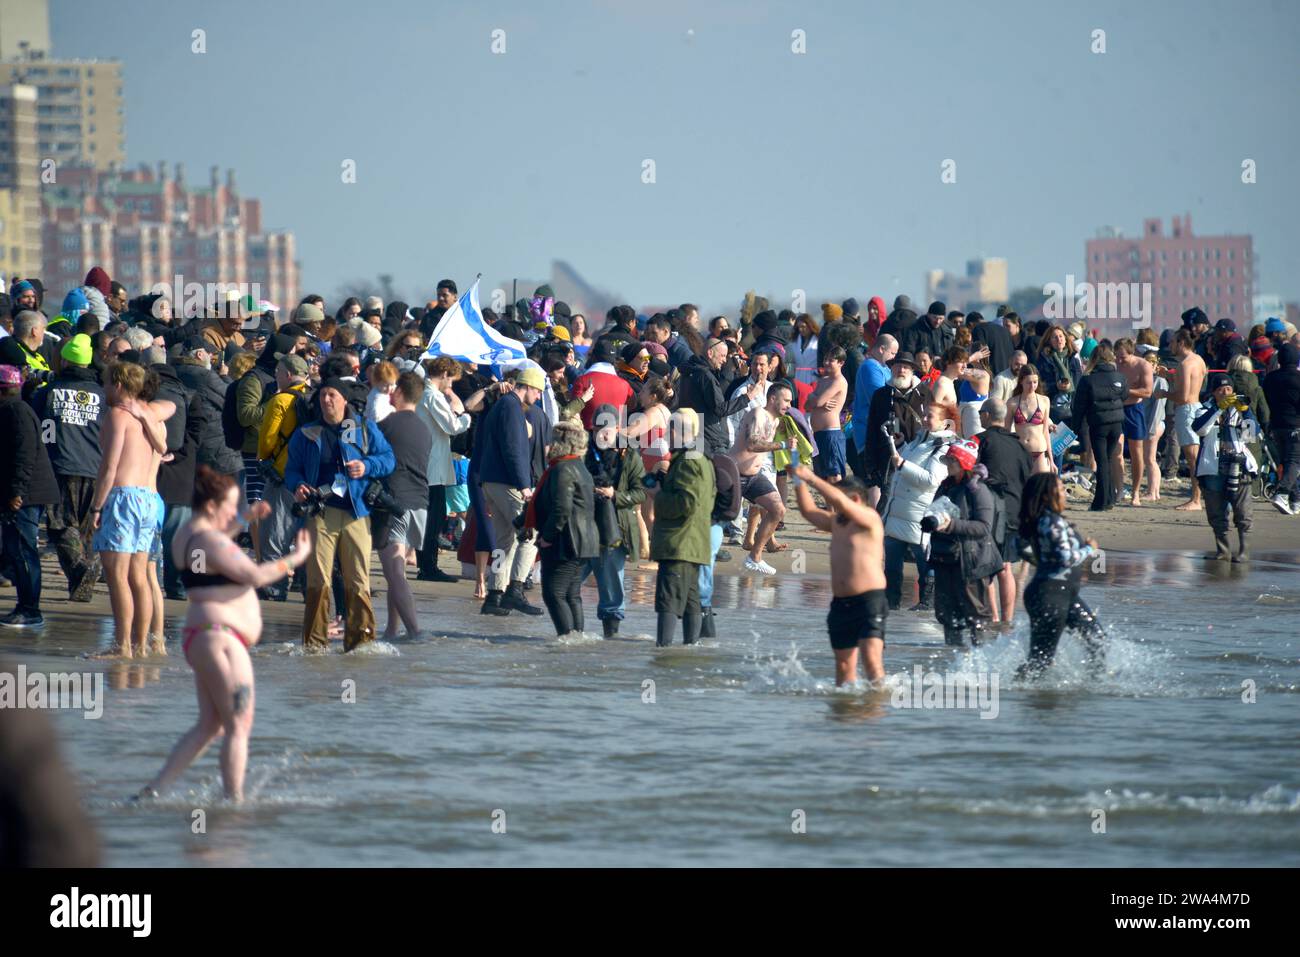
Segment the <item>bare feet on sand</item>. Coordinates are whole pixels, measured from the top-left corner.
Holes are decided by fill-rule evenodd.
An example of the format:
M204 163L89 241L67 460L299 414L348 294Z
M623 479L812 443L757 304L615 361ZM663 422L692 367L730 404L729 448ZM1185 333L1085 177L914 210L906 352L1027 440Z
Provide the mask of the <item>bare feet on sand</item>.
M165 639L162 635L152 634L148 637L143 656L159 657L163 657L167 656Z
M1202 510L1202 504L1198 501L1189 501L1181 505L1175 507L1175 510L1180 511L1198 511Z
M89 654L88 658L92 660L103 660L132 659L134 656L130 645L128 644L125 648L115 645L106 651L97 653Z

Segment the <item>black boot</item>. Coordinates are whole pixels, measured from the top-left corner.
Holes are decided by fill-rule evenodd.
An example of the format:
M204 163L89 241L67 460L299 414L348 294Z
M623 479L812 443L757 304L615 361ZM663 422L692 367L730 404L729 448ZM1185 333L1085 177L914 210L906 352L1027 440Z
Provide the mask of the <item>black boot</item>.
M670 613L660 612L657 617L657 631L656 644L660 647L667 647L671 645L675 634L677 617Z
M697 642L701 634L703 616L701 612L692 613L688 612L682 617L684 645L692 645Z
M709 638L714 638L717 636L714 615L711 607L702 609L702 620L700 633L700 637Z
M614 618L602 619L603 637L606 639L617 637L619 632L619 620Z
M930 575L926 575L919 580L919 599L917 603L909 608L909 611L928 611L933 609L934 578Z
M544 614L544 609L528 602L523 593L523 583L512 581L499 602L504 609L517 611L534 616L540 616Z
M510 609L504 606L502 602L503 592L496 590L490 590L488 595L481 608L480 614L500 616L504 617L510 615Z
M1238 527L1239 551L1232 557L1232 562L1237 563L1245 563L1250 559L1248 543L1247 539L1249 530Z
M1205 560L1220 561L1230 561L1232 557L1231 547L1229 543L1227 529L1220 531L1214 529L1215 552L1204 554Z

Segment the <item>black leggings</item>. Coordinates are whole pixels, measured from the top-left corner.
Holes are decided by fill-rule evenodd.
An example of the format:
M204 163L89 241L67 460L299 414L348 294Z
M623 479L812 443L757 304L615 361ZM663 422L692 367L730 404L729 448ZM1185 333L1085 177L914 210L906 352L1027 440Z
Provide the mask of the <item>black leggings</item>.
M1035 576L1024 592L1024 603L1031 620L1031 633L1029 657L1026 667L1030 672L1041 672L1052 663L1062 633L1067 627L1080 634L1094 667L1102 665L1104 657L1104 633L1095 615L1079 595L1083 571L1082 565L1073 570L1068 579L1055 579L1044 576Z
M1112 461L1119 455L1119 441L1122 434L1122 425L1115 424L1090 428L1090 439L1096 468L1095 473L1095 491L1091 509L1098 510L1114 505L1118 498L1120 490L1113 487Z
M558 635L563 635L573 631L582 631L584 626L584 616L580 593L580 589L586 570L587 562L580 560L550 560L543 556L541 564L541 588L543 601L549 613Z

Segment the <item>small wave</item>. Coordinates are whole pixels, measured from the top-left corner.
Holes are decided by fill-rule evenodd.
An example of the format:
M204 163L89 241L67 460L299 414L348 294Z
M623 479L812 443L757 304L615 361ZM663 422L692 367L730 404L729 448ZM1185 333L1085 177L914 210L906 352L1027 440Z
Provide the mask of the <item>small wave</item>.
M1095 811L1162 814L1188 812L1210 815L1251 816L1300 813L1300 790L1275 784L1262 791L1239 797L1223 794L1212 796L1178 795L1125 789L1086 793L1081 796L1027 796L1015 798L984 798L937 794L924 790L917 792L893 792L882 790L873 794L873 798L889 802L904 802L911 808L927 812L998 816L1047 818L1086 815Z

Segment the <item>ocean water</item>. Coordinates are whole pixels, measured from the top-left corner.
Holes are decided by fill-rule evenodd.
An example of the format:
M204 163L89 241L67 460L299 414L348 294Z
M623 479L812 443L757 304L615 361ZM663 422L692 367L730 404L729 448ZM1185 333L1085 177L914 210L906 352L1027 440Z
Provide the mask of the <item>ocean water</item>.
M482 619L470 598L420 600L422 619L436 638L379 645L357 654L302 655L293 629L271 629L254 653L258 697L244 806L222 801L216 745L160 800L140 807L124 801L153 775L197 714L191 673L179 653L149 665L79 661L77 655L103 645L105 632L0 637L0 652L33 670L106 672L106 704L100 721L53 711L63 747L99 831L106 864L120 866L754 865L1049 866L1239 866L1296 864L1300 857L1300 554L1261 553L1248 569L1213 567L1179 554L1111 554L1083 591L1108 630L1108 674L1089 677L1078 642L1066 635L1055 668L1037 686L1016 685L1011 674L1025 656L1027 621L1021 609L1013 632L972 653L946 649L933 617L904 611L889 617L886 689L835 689L825 618L830 583L822 576L718 579L718 637L695 647L654 648L651 574L629 572L631 603L620 641L602 641L591 593L587 640L557 643L547 618ZM929 672L999 679L995 710L904 707L917 665ZM193 833L194 810L204 810L205 833Z

